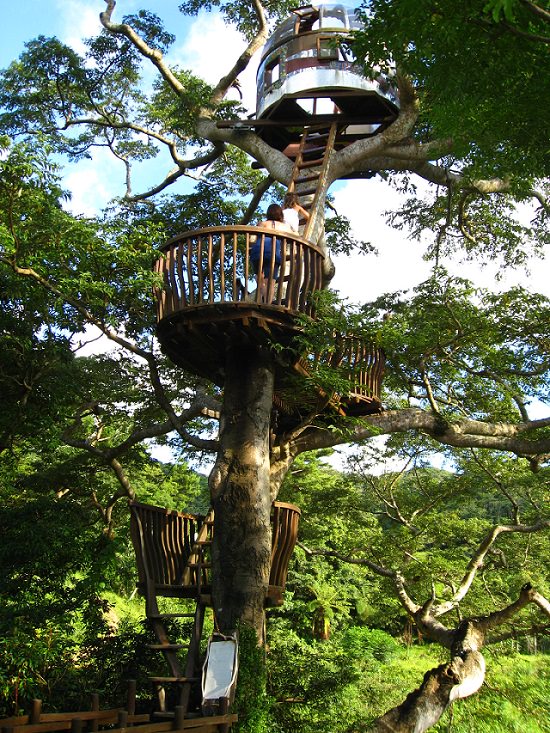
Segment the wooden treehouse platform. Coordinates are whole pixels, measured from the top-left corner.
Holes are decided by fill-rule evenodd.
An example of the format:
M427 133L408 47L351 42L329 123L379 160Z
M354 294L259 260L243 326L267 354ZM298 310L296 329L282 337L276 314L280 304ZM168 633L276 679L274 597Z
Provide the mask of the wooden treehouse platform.
M230 227L213 227L182 233L167 242L155 267L164 285L156 291L157 333L164 353L176 364L221 386L225 380L225 359L228 346L253 344L267 348L274 342L283 347L276 360L274 405L287 428L299 422L302 415L327 402L340 413L358 416L379 412L381 408L380 393L384 361L382 352L358 337L342 336L337 347L314 358L328 359L331 366L345 367L351 386L349 395L328 395L310 385L297 389L297 377L308 376L308 356L296 360L288 349L309 318L315 318L312 294L322 289L323 252L306 239L291 233L278 231L281 253L280 266L275 260L275 247L269 256L264 256L264 244L271 231L259 227L234 225ZM251 253L253 245L260 243L260 262L253 267ZM266 279L260 283L255 270L264 271Z
M225 350L228 343L240 340L264 345L274 338L283 345L288 345L297 331L296 318L298 314L313 316L311 294L321 289L323 254L316 246L299 236L280 231L278 238L281 249L281 266L275 262L275 247L269 257L263 254L265 239L270 233L263 228L237 225L232 227L212 227L183 233L168 241L162 250L164 256L156 262L155 268L163 280L164 289L157 291L157 333L163 349L173 362L222 386L224 381ZM260 261L256 267L268 275L260 288L251 257L252 246L259 241L261 246Z
M238 661L238 639L212 635L208 642L206 657L213 660L224 644L234 648L233 668L228 669L226 658L222 659L221 669L215 670L215 692L210 692L209 669L201 649L205 611L212 603L211 547L214 534L214 512L201 516L130 501L131 522L130 529L137 562L138 576L137 589L145 597L146 615L157 641L149 647L161 653L168 670L167 675L150 677L158 702L157 717L173 717L175 710L179 710L181 719L194 718L199 714L229 715L231 703L235 692ZM274 502L271 515L272 539L271 567L265 607L282 606L289 562L297 539L300 509L292 504ZM187 619L191 627L189 642L184 645L173 639L173 621ZM164 613L160 601L162 597L186 600L180 613ZM218 683L225 673L227 684L220 692ZM190 601L195 611L189 612Z
M137 589L150 603L150 610L154 610L154 600L156 596L187 598L200 601L207 606L211 605L211 573L210 552L214 531L214 512L204 515L192 515L169 509L130 501L131 521L131 535L136 557L138 573ZM289 561L296 542L301 511L296 505L283 502L273 502L271 515L272 543L271 568L266 607L282 606Z

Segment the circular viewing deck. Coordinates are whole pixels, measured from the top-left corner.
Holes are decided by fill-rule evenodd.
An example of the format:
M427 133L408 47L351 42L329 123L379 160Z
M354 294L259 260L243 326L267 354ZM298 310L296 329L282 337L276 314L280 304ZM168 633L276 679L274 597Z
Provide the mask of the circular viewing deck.
M300 236L281 231L275 232L260 227L235 225L231 227L212 227L183 233L168 241L162 250L163 255L155 264L155 270L162 277L163 287L156 292L157 316L157 333L164 352L176 364L219 385L224 386L226 349L230 343L269 345L274 342L284 347L288 346L304 326L296 319L300 314L314 319L314 304L311 295L322 288L322 268L324 256L320 249ZM332 414L362 416L382 410L380 394L384 365L384 353L365 339L347 334L334 336L324 350L314 355L279 357L276 364L274 406L279 414L279 423L286 429L300 423L306 415L317 409ZM350 387L347 394L326 393L321 386L314 387L317 364L337 370ZM271 247L271 235L276 233L277 248Z
M295 317L299 314L313 317L312 293L321 289L324 254L316 246L295 234L275 230L277 247L272 247L271 231L260 227L235 225L230 227L212 227L183 233L168 241L162 250L163 256L155 263L155 270L162 276L164 287L156 292L157 312L157 333L164 351L174 362L219 384L223 384L223 364L226 335L246 332L247 338L263 344L273 337L285 346L297 331Z

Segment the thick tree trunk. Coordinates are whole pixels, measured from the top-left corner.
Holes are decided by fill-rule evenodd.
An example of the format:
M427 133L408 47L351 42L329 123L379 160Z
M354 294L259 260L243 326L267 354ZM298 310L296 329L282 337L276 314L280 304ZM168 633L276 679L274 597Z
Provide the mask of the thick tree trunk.
M368 732L370 733L422 733L436 724L452 701L473 694L478 690L484 680L485 666L484 659L480 652L470 651L461 656L455 656L450 663L444 664L427 672L420 687L408 695L404 702L392 709L376 720Z
M258 638L262 638L264 622L264 604L268 586L271 554L269 437L274 375L270 355L256 348L228 348L223 408L220 423L220 449L210 479L211 498L215 516L214 539L212 551L213 573L213 604L217 623L222 632L233 631L239 620L255 628Z

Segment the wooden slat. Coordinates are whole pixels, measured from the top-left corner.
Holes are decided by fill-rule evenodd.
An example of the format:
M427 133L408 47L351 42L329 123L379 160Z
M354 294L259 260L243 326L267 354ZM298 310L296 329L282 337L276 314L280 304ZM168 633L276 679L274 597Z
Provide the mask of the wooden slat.
M264 244L267 230L257 227L236 226L232 227L213 227L180 235L163 248L166 253L165 260L160 260L154 267L164 276L165 290L159 292L157 298L157 316L160 321L177 313L203 305L232 304L242 302L244 295L238 285L239 278L243 280L247 290L252 276L252 268L249 260L250 246L250 236L254 233L260 244ZM264 302L257 287L255 301L261 307L276 305L290 311L307 311L311 310L309 292L320 288L323 255L319 249L298 235L279 236L285 249L285 259L291 254L282 275L285 279L283 284L274 276L276 251L272 251L270 260L265 260L265 248L261 246L260 267L268 271L268 286L273 294L272 303ZM245 253L238 253L238 237L242 232L245 236ZM228 237L232 237L232 245L227 247ZM302 262L292 259L292 251Z

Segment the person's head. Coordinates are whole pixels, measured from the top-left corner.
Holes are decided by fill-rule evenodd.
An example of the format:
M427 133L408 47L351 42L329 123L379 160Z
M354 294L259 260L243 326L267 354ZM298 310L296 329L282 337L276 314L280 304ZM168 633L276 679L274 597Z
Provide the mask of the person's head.
M284 222L284 218L283 211L280 205L276 204L272 204L268 207L266 217L267 215L267 220L271 221L275 221Z
M292 208L299 203L299 198L297 194L289 192L285 195L283 203L283 208Z

